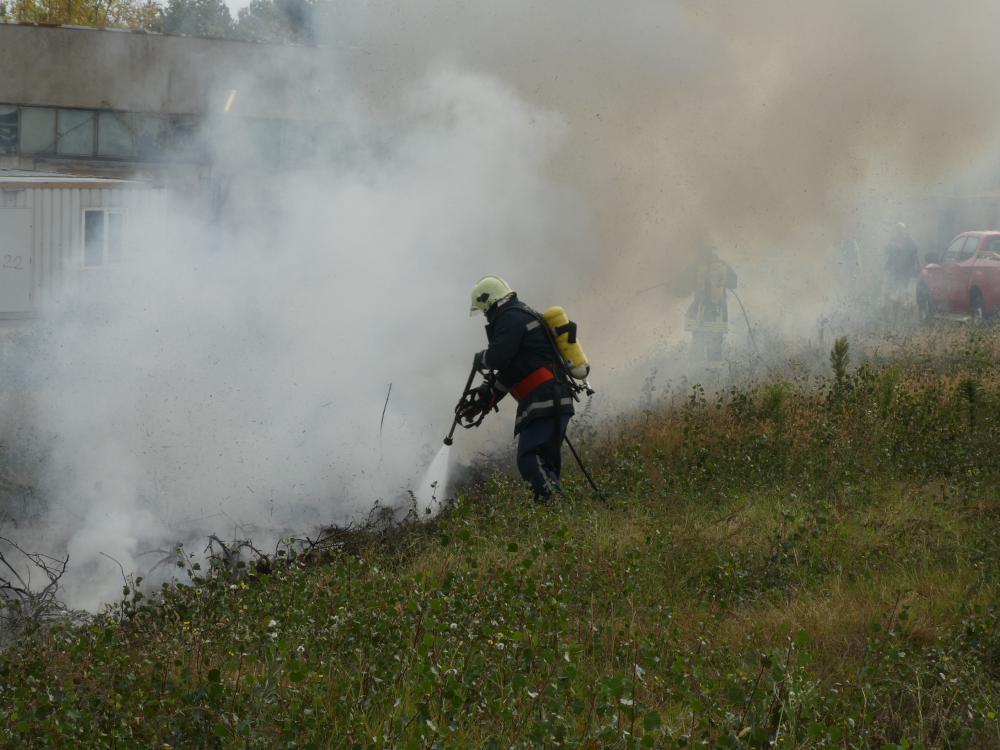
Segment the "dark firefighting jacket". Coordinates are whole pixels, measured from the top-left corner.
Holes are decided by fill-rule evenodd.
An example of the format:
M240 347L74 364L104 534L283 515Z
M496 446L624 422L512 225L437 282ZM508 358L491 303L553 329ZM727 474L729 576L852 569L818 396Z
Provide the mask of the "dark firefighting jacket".
M545 324L539 315L518 300L515 294L507 303L499 303L488 311L486 331L489 346L480 356L484 367L497 371L496 394L497 401L509 392L517 401L518 407L515 422L515 434L532 421L541 417L573 414L573 391L568 381L568 377L559 365L553 342L544 328Z

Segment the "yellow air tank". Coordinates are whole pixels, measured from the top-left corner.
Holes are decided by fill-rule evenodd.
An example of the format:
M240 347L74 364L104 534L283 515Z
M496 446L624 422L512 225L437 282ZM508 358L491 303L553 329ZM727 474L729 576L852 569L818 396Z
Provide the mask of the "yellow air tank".
M590 366L583 350L576 337L577 328L575 323L570 321L564 309L558 305L550 308L543 313L543 318L552 330L560 353L566 362L570 375L579 380L584 380L589 376Z

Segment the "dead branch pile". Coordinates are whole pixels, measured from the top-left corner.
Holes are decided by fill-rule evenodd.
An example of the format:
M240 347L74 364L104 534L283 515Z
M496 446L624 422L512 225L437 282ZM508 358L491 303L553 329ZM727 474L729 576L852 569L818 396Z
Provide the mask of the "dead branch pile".
M67 608L57 597L60 581L66 570L70 558L56 558L40 553L26 551L10 539L0 536L0 645L5 645L57 619L68 619L81 623L88 614Z

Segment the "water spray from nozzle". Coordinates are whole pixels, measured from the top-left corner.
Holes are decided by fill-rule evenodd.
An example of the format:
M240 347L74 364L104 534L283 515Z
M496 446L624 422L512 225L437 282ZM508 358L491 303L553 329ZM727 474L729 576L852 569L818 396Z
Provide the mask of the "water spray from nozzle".
M417 510L421 515L433 513L438 510L448 491L450 468L450 449L446 446L441 447L428 466L414 495L417 505Z

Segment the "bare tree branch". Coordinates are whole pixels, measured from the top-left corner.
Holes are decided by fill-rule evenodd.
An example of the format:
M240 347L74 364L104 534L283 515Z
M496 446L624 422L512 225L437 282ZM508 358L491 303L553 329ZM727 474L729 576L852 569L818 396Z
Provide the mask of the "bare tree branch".
M67 569L69 557L57 558L42 553L28 552L13 541L5 537L0 537L0 568L9 571L8 576L0 576L0 644L15 640L24 634L54 620L68 617L75 621L84 621L89 615L68 608L57 597L61 580ZM33 570L43 574L47 583L39 589L32 588L30 575Z

